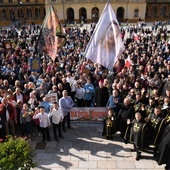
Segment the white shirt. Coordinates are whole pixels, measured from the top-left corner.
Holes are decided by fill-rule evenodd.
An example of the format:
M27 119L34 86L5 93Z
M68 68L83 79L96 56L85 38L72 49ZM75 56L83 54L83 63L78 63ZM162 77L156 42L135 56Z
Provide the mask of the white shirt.
M50 121L47 113L41 114L43 113L38 113L38 114L33 116L33 119L39 119L40 123L40 127L45 128L49 126L50 126Z
M9 114L8 109L6 109L6 119L8 122L10 118Z
M64 118L62 109L60 107L57 111L54 107L50 113L49 112L49 117L53 116L52 117L52 123L57 124L59 124L60 121L62 121L60 120Z
M70 82L71 92L74 92L75 90L75 86L76 82L74 78L72 77L67 77L66 79L69 84Z
M78 88L76 88L76 92L75 97L78 99L82 99L84 96L84 92L82 87Z
M23 103L23 96L20 92L20 94L16 94L16 101L21 100Z

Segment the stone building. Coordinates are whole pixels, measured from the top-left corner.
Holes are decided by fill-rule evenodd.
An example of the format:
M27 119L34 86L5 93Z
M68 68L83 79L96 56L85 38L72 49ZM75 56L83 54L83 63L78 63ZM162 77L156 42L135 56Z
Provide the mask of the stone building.
M98 21L99 18L106 4L107 0L44 0L0 0L0 26L9 26L13 24L19 25L24 24L29 24L33 22L37 24L41 24L47 11L50 4L52 4L57 11L59 17L62 22L73 23L88 22L94 21ZM169 20L170 16L170 0L110 0L111 5L116 15L119 22L136 22L139 18L143 20L149 21L160 20Z

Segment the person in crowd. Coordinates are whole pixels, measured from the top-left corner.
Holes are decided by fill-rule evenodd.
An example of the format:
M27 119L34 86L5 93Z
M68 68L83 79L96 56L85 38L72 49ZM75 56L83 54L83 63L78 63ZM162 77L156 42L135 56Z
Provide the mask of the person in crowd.
M81 84L79 80L78 82L77 80L75 88L76 92L75 94L76 106L79 107L83 107L84 105L84 99L83 101L84 95L84 91L82 87L81 88Z
M50 121L49 117L47 113L45 113L45 108L43 106L39 106L40 111L38 114L36 111L33 117L33 119L39 119L40 125L42 136L42 142L44 143L46 140L50 141L50 133L49 129L50 125Z
M5 129L5 118L3 114L1 112L0 115L0 142L6 141L5 140L6 136Z
M136 153L136 158L134 158L138 161L141 157L141 152L147 150L149 146L148 137L149 133L148 135L148 128L147 124L143 118L142 119L142 114L140 112L136 112L135 115L135 117L133 121L132 122L129 118L127 121L127 123L130 129L130 134L129 139L130 143L133 143L135 148L130 151L135 151ZM125 134L125 139L127 140L127 138L126 138L128 135L129 134Z
M105 118L104 117L103 125L103 129L102 136L107 139L113 139L113 137L116 132L116 125L115 123L113 111L110 109L109 109Z
M41 107L42 106L43 106L45 110L46 113L49 113L51 106L51 104L47 97L48 96L44 96L42 101L39 102Z
M118 114L118 118L117 120L118 122L119 120L117 129L120 130L121 134L121 136L123 139L127 128L127 120L128 120L132 121L134 118L134 109L130 102L130 99L129 98L125 98L123 102L123 103L118 104L120 108L120 110ZM127 141L124 142L127 143Z
M71 97L69 95L68 97L68 92L65 90L64 89L62 93L63 97L59 99L59 108L60 106L63 112L64 118L62 124L62 129L65 133L66 131L66 127L65 127L66 125L65 125L67 121L67 125L70 130L71 129L70 118L70 110L74 105L74 103Z
M164 130L161 140L158 150L159 150L159 155L157 163L158 161L158 165L166 164L165 169L165 170L169 170L170 168L170 160L169 162L170 154L170 125L169 122L167 126Z
M0 105L0 114L2 114L4 116L5 130L6 135L10 135L12 132L12 135L15 135L15 115L14 106L13 108L12 104L8 103L8 101L6 97L4 97L1 102L3 103L1 104Z
M94 97L95 90L93 84L91 82L90 78L88 78L87 82L84 86L84 106L87 107L91 107L92 105L92 104Z
M106 107L107 102L109 98L109 93L107 87L106 88L103 84L103 82L101 79L99 82L99 86L96 88L95 93L95 97L94 98L95 102L95 106L98 107Z
M154 113L153 111L152 113L148 115L149 116L145 118L145 121L149 123L149 132L147 133L152 134L149 136L149 140L151 146L152 145L154 149L153 149L154 151L153 156L156 157L158 156L157 153L163 131L165 129L166 125L166 121L163 116L162 111L160 106L156 106L154 109Z
M34 108L37 107L39 104L39 102L36 97L36 92L34 91L30 93L30 96L28 102L27 102L29 107L32 109L36 109Z
M58 136L60 138L64 138L61 132L61 124L64 118L63 112L61 108L60 109L57 102L54 102L50 110L49 117L52 117L53 131L55 140L58 142L59 142ZM58 134L57 136L57 132L58 130Z
M75 92L76 94L75 86L76 82L75 78L71 75L71 72L68 72L67 74L66 81L70 84L71 90L71 94L70 95L74 103L75 99Z
M33 111L31 110L32 109L27 106L29 105L25 103L24 102L23 107L21 111L22 117L26 131L28 137L31 138L31 137L33 133L33 120L32 122Z
M58 102L58 98L57 87L58 86L54 85L52 86L52 90L51 90L47 93L55 97L55 102L59 103Z
M23 108L23 102L20 100L17 101L16 110L15 120L16 124L15 126L16 128L16 135L19 136L25 136L26 130L25 129L24 120L22 114L22 112L21 112Z
M42 136L40 125L40 121L38 117L37 119L33 119L33 123L34 127L36 127L38 134L38 136ZM33 109L32 108L33 114L33 115L37 114L41 111L40 110L38 106L36 107ZM35 129L35 131L36 131L36 130Z
M118 128L119 127L118 122L119 122L118 119L118 115L120 108L118 105L118 103L121 103L121 98L120 97L117 89L116 89L112 91L112 95L110 96L106 105L107 109L112 109L112 110L114 114L114 118L116 122L116 128ZM118 131L118 129L115 130Z

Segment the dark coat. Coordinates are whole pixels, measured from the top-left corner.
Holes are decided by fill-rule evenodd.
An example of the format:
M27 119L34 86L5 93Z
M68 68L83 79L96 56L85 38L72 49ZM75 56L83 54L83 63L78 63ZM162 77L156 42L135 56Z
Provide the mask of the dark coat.
M135 119L134 120L131 124L130 135L130 142L135 144L135 147L139 149L137 150L139 150L143 151L147 149L149 145L148 138L148 128L147 124L144 120L138 121Z
M159 149L160 155L158 162L159 165L163 164L167 164L168 161L170 161L170 123L164 130L161 140L160 145L158 151Z
M107 102L109 98L109 93L107 87L101 87L103 88L97 87L95 93L95 102L97 107L106 107Z

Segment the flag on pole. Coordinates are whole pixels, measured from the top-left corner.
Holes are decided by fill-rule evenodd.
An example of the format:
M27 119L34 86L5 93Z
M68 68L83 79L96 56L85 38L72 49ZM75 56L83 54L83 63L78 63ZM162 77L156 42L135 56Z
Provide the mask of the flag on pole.
M110 70L113 70L113 67L118 58L123 53L124 49L124 44L121 37L121 32L119 26L119 24L117 20L113 10L109 2L108 1L96 26L94 31L88 44L85 51L85 56L88 60L89 59L94 62L98 63L102 65Z
M62 29L61 24L56 11L54 9L52 5L51 5L48 10L42 25L42 29L41 29L39 37L37 43L37 49L39 53L45 52L47 54L51 57L53 61L55 60L56 56L57 53L59 48L63 43L65 39L65 32L63 28Z
M133 35L134 41L137 41L139 43L140 42L140 38L135 32Z
M128 68L131 66L131 60L129 54L126 60L125 58L125 67Z

